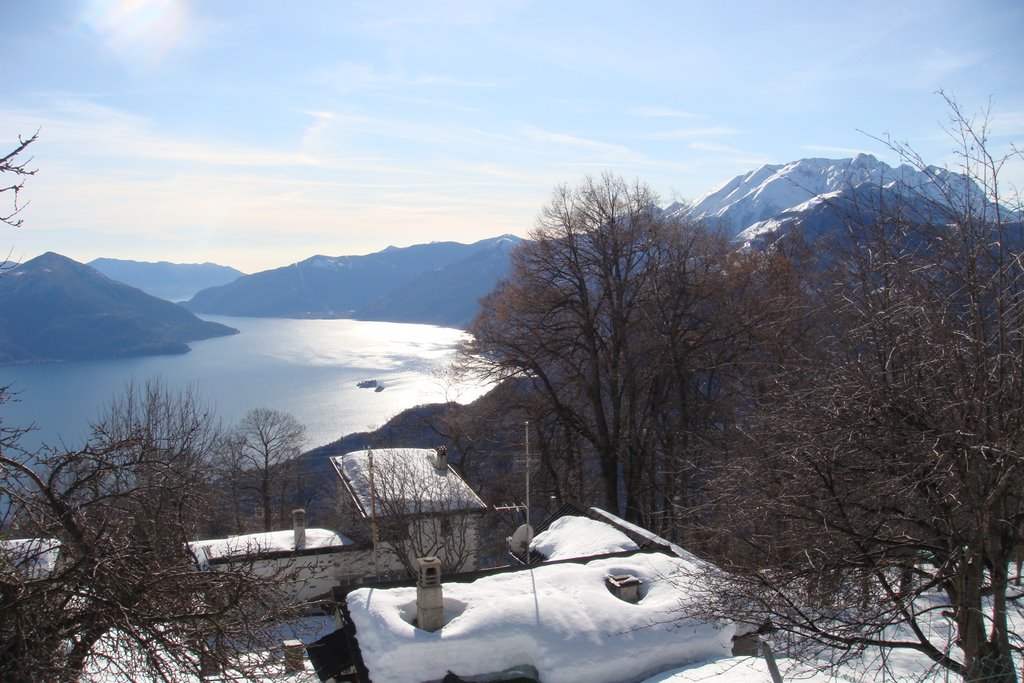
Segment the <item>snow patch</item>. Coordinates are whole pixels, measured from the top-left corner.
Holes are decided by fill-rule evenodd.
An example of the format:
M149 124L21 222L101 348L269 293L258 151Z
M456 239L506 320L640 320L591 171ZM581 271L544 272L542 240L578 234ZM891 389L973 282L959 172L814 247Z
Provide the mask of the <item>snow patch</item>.
M404 447L355 451L330 458L337 471L346 481L364 514L368 517L374 500L377 517L383 517L396 514L423 514L432 512L482 510L487 507L471 488L448 466L440 469L435 467L436 450ZM371 459L375 491L371 493Z
M265 553L294 550L294 530L284 530L235 536L226 538L195 541L188 543L189 547L197 557L205 556L209 560L214 559L255 555ZM327 529L309 528L305 530L305 543L302 549L317 549L349 546L355 543L350 539Z
M688 591L681 586L701 570L693 562L659 553L638 553L628 557L598 559L585 564L561 563L487 576L468 583L444 583L444 598L465 606L434 633L419 630L408 621L410 606L415 603L416 587L384 589L362 588L348 594L348 607L357 631L362 656L372 679L400 683L442 679L449 671L468 678L526 666L534 668L545 683L619 683L637 681L667 668L729 656L734 625L706 622L687 616L681 605ZM608 575L631 574L641 579L648 590L638 604L625 603L612 595L604 584Z
M639 549L637 545L623 533L610 525L590 518L574 516L566 516L556 520L544 531L538 534L530 545L530 549L538 552L550 561L571 558L577 558Z
M644 528L626 521L606 511L592 506L591 511L607 519L618 528L624 529L657 545L667 548L678 557L690 562L696 567L707 568L708 564L683 548Z

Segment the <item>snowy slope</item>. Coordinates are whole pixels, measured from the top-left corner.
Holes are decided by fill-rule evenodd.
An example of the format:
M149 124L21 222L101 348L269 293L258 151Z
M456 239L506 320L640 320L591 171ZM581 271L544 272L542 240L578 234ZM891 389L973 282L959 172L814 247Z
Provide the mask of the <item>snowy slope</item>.
M688 208L676 208L674 214L706 222L709 227L724 230L731 238L756 224L815 205L811 200L823 196L834 196L868 184L873 187L899 187L921 193L934 200L941 200L944 189L956 184L963 184L963 179L942 169L931 167L923 172L906 165L894 168L868 154L860 154L851 159L834 159L814 158L797 160L786 164L768 165L736 177L699 198Z

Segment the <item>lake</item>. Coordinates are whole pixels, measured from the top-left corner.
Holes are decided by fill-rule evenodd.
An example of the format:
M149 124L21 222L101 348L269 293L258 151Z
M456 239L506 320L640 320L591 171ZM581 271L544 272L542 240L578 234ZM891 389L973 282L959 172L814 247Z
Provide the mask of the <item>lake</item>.
M22 441L27 447L62 440L70 447L81 446L88 435L88 426L129 382L159 377L172 387L194 386L226 426L236 422L251 408L264 407L292 413L307 428L307 449L328 443L350 433L374 429L402 410L419 404L451 400L468 403L486 390L479 384L452 385L447 371L457 343L469 337L461 330L425 325L345 320L310 320L202 316L240 330L240 334L192 343L188 354L0 367L0 385L12 384L18 399L0 407L0 417L6 427L35 424L37 429ZM385 389L359 388L357 383L375 379Z

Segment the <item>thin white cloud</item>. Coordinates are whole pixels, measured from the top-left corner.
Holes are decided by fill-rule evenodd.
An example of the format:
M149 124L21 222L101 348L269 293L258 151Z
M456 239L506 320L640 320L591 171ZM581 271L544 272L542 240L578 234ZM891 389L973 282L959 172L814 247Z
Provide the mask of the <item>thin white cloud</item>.
M743 153L737 148L705 140L697 140L689 143L688 148L698 151L702 151L726 154L738 154Z
M524 132L527 137L537 142L557 144L591 151L623 160L640 160L646 157L626 147L597 140L593 140L572 135L542 130L534 127L525 127Z
M64 101L52 110L26 111L0 110L0 125L12 130L41 130L39 147L58 148L62 158L85 157L89 163L98 166L116 160L131 159L138 163L150 161L184 162L195 165L247 166L315 166L319 161L310 155L294 151L226 144L220 142L181 140L154 131L148 119L84 101Z
M524 3L520 0L492 0L483 3L470 0L442 0L424 4L418 1L380 4L368 3L364 7L371 12L379 12L378 16L368 17L363 26L367 28L421 27L426 26L475 26L493 24L510 11L520 8Z
M302 137L302 151L316 158L319 166L351 168L351 162L371 160L376 171L392 170L404 174L433 172L427 164L436 164L442 159L449 160L465 154L468 149L476 157L488 154L487 150L494 150L493 155L500 157L511 156L522 141L520 136L451 123L445 117L440 123L429 123L413 116L391 117L373 116L357 112L307 111L312 120Z
M707 137L729 136L738 134L742 132L738 129L729 126L720 125L716 126L685 128L675 129L651 134L647 136L652 139L673 140L678 140Z
M693 119L702 118L701 115L690 112L667 107L651 106L645 107L635 107L628 110L628 113L634 116L649 118L674 118Z
M492 88L499 85L499 81L467 79L444 73L431 73L411 74L402 69L382 70L368 63L354 62L343 62L323 70L313 77L313 81L324 85L340 92L349 92L371 90L401 90L407 88L446 86L462 88Z
M956 51L943 46L934 46L928 51L921 55L918 64L921 73L926 80L940 82L954 73L971 69L983 64L988 56L979 51L971 52Z
M449 99L422 97L416 97L408 95L393 95L391 98L394 102L417 106L422 106L462 113L478 113L482 111L481 107L475 104L465 104Z
M803 145L802 148L810 152L818 154L838 155L842 157L854 157L859 154L864 153L869 153L862 149L838 146L816 145Z
M1014 111L1001 111L996 102L991 110L988 123L990 136L995 137L1024 138L1024 111L1020 110Z

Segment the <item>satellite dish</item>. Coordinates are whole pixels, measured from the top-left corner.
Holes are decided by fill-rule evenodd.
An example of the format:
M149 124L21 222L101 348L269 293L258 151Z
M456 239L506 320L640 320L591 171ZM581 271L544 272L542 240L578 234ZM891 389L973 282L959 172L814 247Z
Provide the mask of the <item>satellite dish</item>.
M528 550L533 537L533 528L527 524L523 524L517 529L511 537L509 542L513 553L520 554L525 554Z

